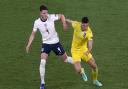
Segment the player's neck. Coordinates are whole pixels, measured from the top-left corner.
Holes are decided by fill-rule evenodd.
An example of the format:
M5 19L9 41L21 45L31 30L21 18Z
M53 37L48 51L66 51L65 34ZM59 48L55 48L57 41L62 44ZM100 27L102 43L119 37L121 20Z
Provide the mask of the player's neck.
M40 19L42 22L46 22L48 20L43 18L44 17L40 17Z
M81 31L87 31L87 29L81 29Z

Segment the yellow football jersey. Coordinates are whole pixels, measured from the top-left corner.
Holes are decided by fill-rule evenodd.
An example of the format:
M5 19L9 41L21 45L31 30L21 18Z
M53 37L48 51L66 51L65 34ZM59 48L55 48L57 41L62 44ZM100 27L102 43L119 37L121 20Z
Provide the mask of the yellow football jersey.
M72 43L72 49L77 50L88 50L87 45L88 40L92 40L93 35L91 30L89 26L88 29L86 31L82 31L81 28L81 23L76 21L72 21L72 26L74 30L73 38Z

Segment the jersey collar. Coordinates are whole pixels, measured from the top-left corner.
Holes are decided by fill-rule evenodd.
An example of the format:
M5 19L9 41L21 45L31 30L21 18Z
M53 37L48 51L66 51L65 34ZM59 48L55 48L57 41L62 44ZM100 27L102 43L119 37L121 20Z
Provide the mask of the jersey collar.
M46 22L47 20L48 19L44 20L40 17L40 19L42 22Z

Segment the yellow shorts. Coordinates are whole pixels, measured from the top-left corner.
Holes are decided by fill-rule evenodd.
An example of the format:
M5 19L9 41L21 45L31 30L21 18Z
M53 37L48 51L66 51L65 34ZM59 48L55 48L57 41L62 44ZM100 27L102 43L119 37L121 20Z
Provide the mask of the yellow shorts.
M71 52L73 60L73 62L79 61L80 63L82 59L83 61L87 62L88 61L92 58L92 54L90 52L87 57L84 53L85 52L88 50L84 51L78 50L72 50Z

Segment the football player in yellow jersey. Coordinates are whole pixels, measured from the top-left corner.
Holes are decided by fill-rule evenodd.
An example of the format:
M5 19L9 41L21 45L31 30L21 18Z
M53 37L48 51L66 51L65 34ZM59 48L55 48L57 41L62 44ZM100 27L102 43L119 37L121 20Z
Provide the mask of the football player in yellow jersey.
M89 22L88 17L83 17L81 22L69 20L70 19L66 19L67 24L71 24L72 28L73 26L74 31L72 45L71 49L72 57L74 62L74 66L76 71L77 72L81 75L84 81L87 81L88 80L83 68L81 68L81 60L82 60L88 63L92 70L92 74L93 84L97 85L98 86L102 86L102 82L101 84L97 79L98 73L98 68L94 58L93 57L91 53L92 52L93 36L92 32L89 26Z

